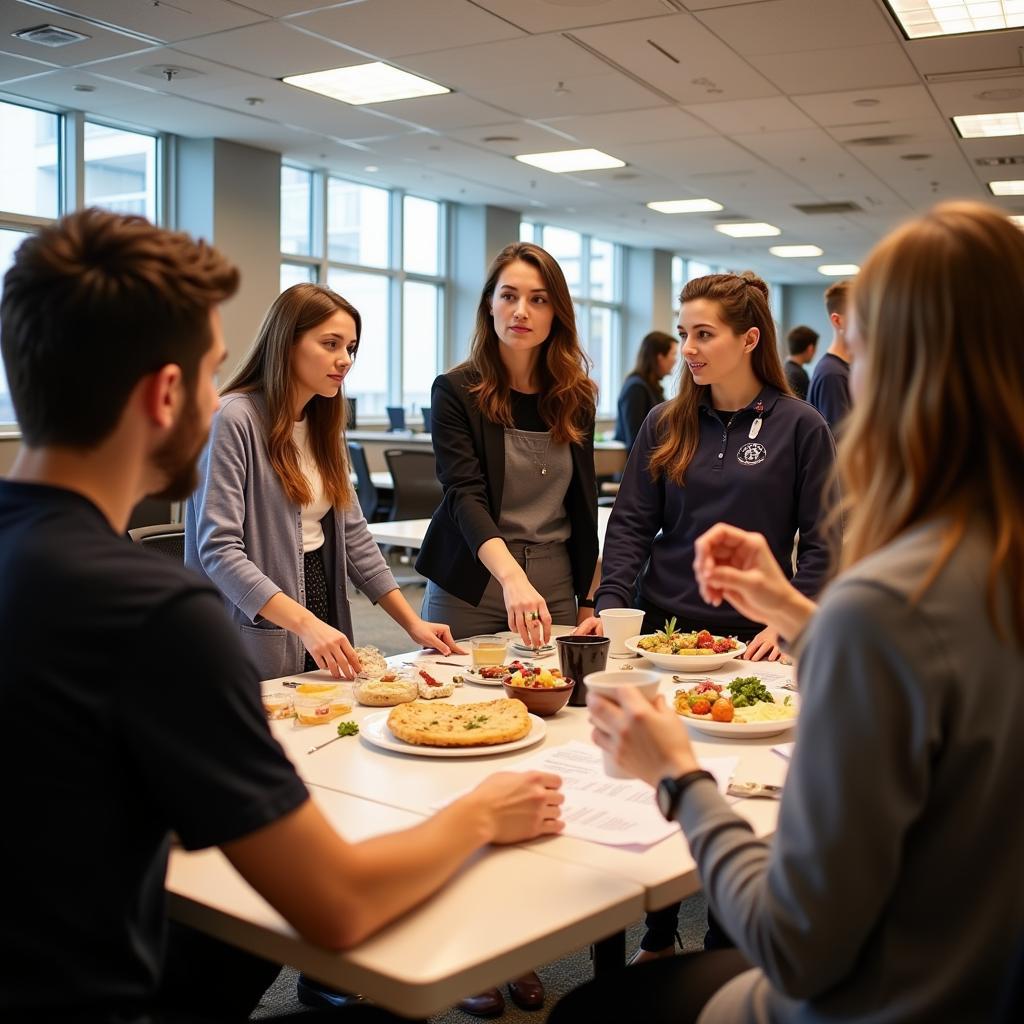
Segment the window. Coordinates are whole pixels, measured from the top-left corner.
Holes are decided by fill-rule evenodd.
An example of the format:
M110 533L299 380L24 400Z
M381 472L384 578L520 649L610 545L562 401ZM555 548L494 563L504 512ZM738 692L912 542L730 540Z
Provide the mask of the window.
M60 183L59 166L59 115L7 103L0 102L0 137L5 141L0 150L0 211L40 218L54 218L58 215Z
M127 131L87 121L84 127L85 200L86 206L100 206L119 213L141 215L157 222L157 139L150 135Z
M299 281L323 281L358 308L363 323L360 350L346 383L346 394L358 400L360 419L385 418L387 406L401 405L409 411L409 420L419 421L422 406L430 404L429 386L442 368L447 266L445 206L430 199L349 181L325 173L282 165L281 289Z
M579 337L593 364L591 376L599 385L598 414L604 416L614 415L622 370L620 355L620 344L622 317L620 258L618 247L613 243L560 227L520 222L520 241L537 241L559 262L574 302Z

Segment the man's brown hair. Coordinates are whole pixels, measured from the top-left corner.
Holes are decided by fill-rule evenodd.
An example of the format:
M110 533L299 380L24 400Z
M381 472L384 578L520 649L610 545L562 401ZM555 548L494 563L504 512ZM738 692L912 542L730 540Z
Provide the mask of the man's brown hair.
M832 284L826 290L824 294L825 307L829 315L836 314L845 315L850 286L850 281L844 280Z
M52 445L86 448L95 446L114 430L130 393L141 378L171 363L180 366L187 386L193 388L200 361L212 342L209 311L237 291L239 271L212 247L183 233L160 229L142 218L90 208L65 217L22 243L5 278L0 314L0 344L13 403L25 443L32 447Z

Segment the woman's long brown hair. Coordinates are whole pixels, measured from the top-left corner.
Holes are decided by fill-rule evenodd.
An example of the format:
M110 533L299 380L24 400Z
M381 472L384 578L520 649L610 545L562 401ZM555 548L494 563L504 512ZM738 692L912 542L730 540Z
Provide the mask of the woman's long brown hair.
M252 348L220 393L245 392L262 394L266 407L266 440L271 462L288 499L301 507L314 501L310 486L300 467L298 450L294 442L292 351L301 336L340 311L351 316L355 324L357 346L361 335L361 316L352 304L329 288L302 282L281 293L268 310ZM324 491L332 506L339 508L353 505L354 499L344 435L348 407L341 389L335 398L315 395L304 408L311 453L321 475Z
M588 374L590 359L581 347L576 329L573 303L561 267L547 251L532 243L518 242L505 247L492 261L481 295L469 357L462 366L475 372L480 380L470 388L485 418L511 428L513 421L509 377L499 353L500 343L493 325L491 303L501 272L511 263L521 261L538 269L554 314L549 338L541 345L537 371L540 388L538 410L556 442L581 443L593 424L596 408L596 386Z
M700 299L714 300L718 305L720 318L737 335L758 328L760 338L751 355L751 366L754 374L762 384L771 385L784 395L792 394L785 376L778 350L775 327L770 311L768 285L752 273L707 275L687 282L680 295L680 304ZM696 384L692 375L684 369L681 373L679 392L665 407L658 422L660 441L651 456L648 469L654 480L664 473L667 479L680 486L684 484L686 471L697 450L700 432L699 409L701 403L708 400L710 386Z
M655 330L648 333L643 339L638 350L636 362L629 375L640 376L658 397L660 402L664 400L664 393L658 368L657 358L668 354L674 346L679 344L679 339L663 331Z
M889 235L870 254L852 288L854 327L865 352L857 353L853 369L861 385L839 447L839 466L848 508L842 563L848 567L916 525L933 519L946 522L943 550L916 593L921 594L934 580L973 520L984 519L992 533L993 553L988 572L987 610L996 629L1003 632L998 614L999 584L1004 581L1011 597L1012 630L1024 645L1024 347L1020 338L1024 316L1024 234L1001 213L978 202L944 203Z

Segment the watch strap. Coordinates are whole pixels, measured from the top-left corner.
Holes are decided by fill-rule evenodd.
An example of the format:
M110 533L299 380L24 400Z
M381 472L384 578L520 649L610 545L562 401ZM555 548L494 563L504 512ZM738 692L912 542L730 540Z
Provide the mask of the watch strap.
M702 779L707 779L716 783L715 777L708 771L701 769L696 769L675 778L667 777L661 781L660 786L666 793L667 797L662 806L662 811L667 820L674 820L685 791L696 782Z

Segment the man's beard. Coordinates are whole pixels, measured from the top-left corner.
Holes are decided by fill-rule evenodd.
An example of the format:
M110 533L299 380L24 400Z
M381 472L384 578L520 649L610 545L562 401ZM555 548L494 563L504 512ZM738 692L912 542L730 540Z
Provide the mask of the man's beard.
M164 474L166 481L163 489L149 496L157 500L178 501L188 498L198 485L197 463L208 438L209 431L200 427L194 386L189 392L179 420L172 433L153 455L153 461L156 468Z

